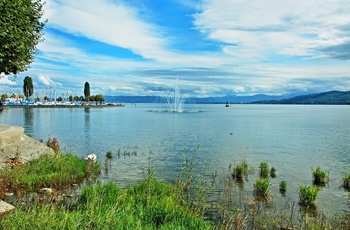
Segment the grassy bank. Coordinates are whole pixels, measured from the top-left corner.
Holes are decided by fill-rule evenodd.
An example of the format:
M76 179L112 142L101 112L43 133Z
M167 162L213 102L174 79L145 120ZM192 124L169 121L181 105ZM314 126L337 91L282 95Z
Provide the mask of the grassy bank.
M86 183L81 185L82 189L76 197L65 197L59 194L30 195L30 202L27 196L19 197L19 201L15 204L16 210L0 218L0 229L349 229L350 223L350 214L341 214L333 216L326 216L313 207L304 206L305 201L304 196L300 197L303 202L286 204L284 208L278 209L274 206L269 190L271 173L261 173L262 169L268 166L266 162L262 162L258 178L255 181L255 196L251 199L237 193L236 186L242 186L247 176L255 170L245 160L235 167L229 167L229 171L221 175L206 173L206 164L197 164L194 153L191 157L185 155L180 175L174 184L159 181L154 174L152 160L150 158L145 179L136 184L123 188L112 182L90 184ZM9 185L8 189L14 191L37 191L44 186L57 188L74 183L78 183L99 170L99 164L87 161L70 154L56 154L49 156L45 156L33 161L28 165L20 165L2 170L0 176ZM287 192L286 183L282 183L281 190ZM108 153L105 158L111 159L112 155ZM215 199L210 202L211 197L215 192Z

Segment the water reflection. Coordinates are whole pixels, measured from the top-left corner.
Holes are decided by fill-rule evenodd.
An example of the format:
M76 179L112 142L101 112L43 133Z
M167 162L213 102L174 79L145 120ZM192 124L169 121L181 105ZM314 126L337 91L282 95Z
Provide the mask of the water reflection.
M91 120L90 107L85 107L84 110L84 148L85 152L88 152L90 148L91 136L90 128L91 124Z
M33 109L31 108L24 108L24 126L25 130L29 133L33 133L33 126L34 128L33 123L34 123L33 120Z

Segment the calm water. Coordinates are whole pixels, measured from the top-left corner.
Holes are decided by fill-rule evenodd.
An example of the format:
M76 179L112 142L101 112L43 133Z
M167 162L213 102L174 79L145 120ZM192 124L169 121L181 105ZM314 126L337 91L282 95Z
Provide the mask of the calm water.
M298 200L297 192L299 184L312 184L311 168L320 167L330 171L331 182L318 194L318 208L328 212L349 211L350 203L349 194L341 188L341 176L346 173L350 173L350 106L308 106L276 105L232 105L228 109L221 105L184 105L184 113L167 113L165 104L139 104L122 107L94 108L21 108L5 109L0 112L0 123L23 126L26 134L36 139L57 138L64 152L72 152L82 157L94 152L103 163L106 151L112 151L115 156L108 173L103 173L101 179L112 180L124 185L143 178L143 170L147 165L150 152L154 161L156 174L161 180L173 181L178 174L183 160L184 151L191 155L198 147L196 158L200 163L207 161L211 170L215 170L219 173L227 171L229 164L235 164L244 158L257 169L261 161L267 161L269 165L277 168L277 178L272 180L272 194L277 203ZM280 180L287 180L287 196L283 197L277 192ZM249 175L249 182L245 184L245 192L251 196L256 175ZM137 156L116 158L119 149L122 155L124 151L137 152Z

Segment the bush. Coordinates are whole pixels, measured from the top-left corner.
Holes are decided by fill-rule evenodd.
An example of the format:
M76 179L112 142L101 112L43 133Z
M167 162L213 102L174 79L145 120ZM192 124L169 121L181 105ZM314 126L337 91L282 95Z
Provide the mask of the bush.
M300 205L303 206L315 206L315 202L319 191L320 191L320 188L315 186L301 185L299 187L299 197Z
M329 180L329 173L325 171L321 170L320 166L319 166L315 169L316 170L312 169L313 173L312 171L313 177L313 183L316 185L321 185L327 183Z

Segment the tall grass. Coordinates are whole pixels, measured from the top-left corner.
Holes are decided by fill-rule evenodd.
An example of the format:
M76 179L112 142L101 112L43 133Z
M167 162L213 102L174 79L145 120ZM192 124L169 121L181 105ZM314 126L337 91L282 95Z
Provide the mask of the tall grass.
M81 195L74 207L68 209L64 206L55 203L50 205L37 202L34 206L28 207L24 206L17 209L3 218L0 223L0 229L108 229L210 229L215 227L209 222L204 220L201 216L194 213L192 207L185 205L177 194L176 189L173 185L158 181L154 176L152 164L150 163L147 171L148 173L146 178L138 184L121 189L115 184L111 182L105 184L89 185L82 190Z
M320 192L320 188L315 186L304 185L300 185L299 188L299 195L300 205L305 206L315 207L315 203L319 190Z
M18 193L23 192L37 191L43 187L61 187L68 184L78 183L88 176L94 176L98 175L100 171L99 163L86 161L72 154L45 154L31 161L27 164L20 165L12 168L10 167L6 167L0 171L0 179L6 182L7 188L11 191Z
M322 185L328 182L329 182L329 173L323 170L322 171L319 165L316 169L312 169L313 181L314 184L317 185Z

